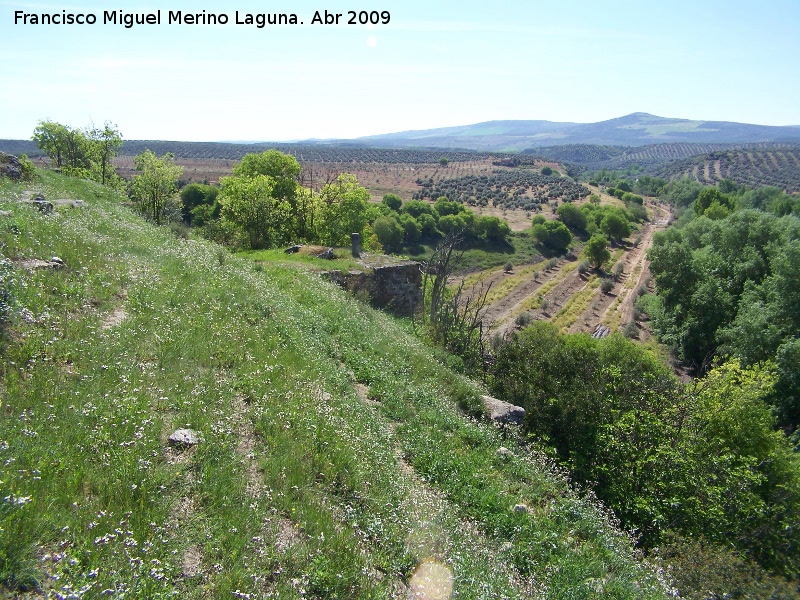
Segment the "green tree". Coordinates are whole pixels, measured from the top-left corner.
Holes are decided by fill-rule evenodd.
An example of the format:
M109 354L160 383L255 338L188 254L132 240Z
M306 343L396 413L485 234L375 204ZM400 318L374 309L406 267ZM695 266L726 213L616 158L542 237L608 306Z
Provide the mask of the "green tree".
M139 206L143 214L157 224L161 224L169 202L173 200L177 191L177 182L183 172L183 168L175 164L173 155L168 153L159 158L149 149L134 158L135 167L141 174L134 177L130 187L130 196Z
M403 203L402 198L395 194L390 193L384 195L382 199L382 203L390 208L392 211L399 212Z
M404 231L404 242L408 244L413 244L419 241L422 235L422 229L418 221L408 214L402 214L400 217L400 222Z
M220 208L216 201L219 191L219 187L197 183L192 183L182 188L179 195L181 200L181 209L184 222L188 224L194 224L194 214L202 215L200 225L214 218L218 217ZM195 212L199 207L203 207L203 210Z
M560 220L568 227L576 231L586 231L587 219L583 211L578 207L571 203L567 203L562 205L557 209L556 213Z
M731 199L726 195L722 193L716 188L704 188L698 195L693 205L695 214L699 216L704 214L709 207L714 203L718 205L726 208L730 211L734 210L735 206Z
M430 215L436 219L438 215L430 204L426 202L418 200L413 200L403 204L401 211L409 214L417 219L423 214L427 214Z
M287 200L292 204L298 188L297 178L301 170L300 165L295 157L275 150L269 150L258 154L249 154L244 156L239 164L234 167L233 176L246 178L264 175L273 179L273 196L281 200Z
M390 252L399 251L402 246L405 232L403 227L394 216L381 216L372 223L372 229L385 250Z
M505 242L511 231L508 223L495 216L480 216L475 219L474 225L475 235L492 242Z
M98 171L94 178L104 185L115 183L115 187L123 182L116 174L111 163L117 152L122 145L122 137L116 125L106 121L103 128L92 127L88 132L89 148L90 159L93 164L93 170Z
M259 174L254 176L242 177L227 177L222 179L222 186L219 196L219 202L222 208L221 214L223 218L239 227L246 234L250 248L257 249L270 247L286 242L292 232L285 226L290 217L291 207L288 201L275 197L275 180L270 176Z
M377 209L370 210L369 203L370 194L365 188L359 185L355 175L349 174L340 174L334 182L325 185L320 192L320 197L322 201L321 218L318 229L320 239L325 243L332 245L344 246L349 245L351 233L361 233L377 211Z
M600 224L600 230L612 239L618 241L629 236L631 231L630 226L626 218L618 213L609 211L603 218Z
M70 130L62 124L50 121L40 121L34 130L32 139L36 142L39 149L43 151L51 160L55 162L55 166L60 169L65 165L67 153L67 138Z
M531 231L534 238L541 244L557 251L564 251L569 245L572 240L572 237L567 227L562 223L558 221L548 221L542 224L538 224L533 226Z
M589 239L584 248L583 253L589 261L591 265L598 269L607 261L612 257L608 249L608 243L605 237L601 235L594 235Z

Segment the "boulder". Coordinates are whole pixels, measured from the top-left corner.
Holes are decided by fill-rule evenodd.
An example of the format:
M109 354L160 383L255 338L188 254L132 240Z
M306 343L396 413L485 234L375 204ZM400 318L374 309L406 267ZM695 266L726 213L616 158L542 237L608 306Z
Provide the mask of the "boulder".
M516 504L513 508L513 512L519 514L526 514L530 511L529 510L528 506L520 503L521 504Z
M328 249L322 252L317 255L317 258L320 258L328 260L332 260L336 257L334 257L334 252L333 248L328 248Z
M301 244L297 244L299 245L294 245L284 250L285 254L291 254L296 253L304 246Z
M491 420L497 423L504 423L517 425L521 425L524 420L526 412L524 408L509 403L489 396L481 396L487 417Z
M171 446L185 448L197 445L202 441L202 437L196 431L189 429L177 429L168 437L168 444Z
M7 177L14 181L19 181L22 177L22 165L17 157L0 151L0 178Z
M504 459L513 457L514 453L505 447L500 447L496 452L497 457L504 458Z

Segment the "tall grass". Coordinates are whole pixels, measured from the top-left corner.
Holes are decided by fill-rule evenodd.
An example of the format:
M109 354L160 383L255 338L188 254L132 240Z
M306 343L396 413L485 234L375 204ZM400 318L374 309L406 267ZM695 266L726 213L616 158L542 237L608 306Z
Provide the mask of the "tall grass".
M664 586L657 574L638 560L631 540L596 502L574 490L565 476L511 433L465 416L459 406L474 406L480 388L437 363L430 349L403 331L403 325L358 303L316 275L267 262L257 271L250 260L232 255L219 261L219 247L206 241L176 238L170 231L146 224L123 205L123 200L96 185L44 173L36 185L48 197L80 197L89 205L45 215L11 200L21 188L0 186L0 208L13 212L0 233L3 254L10 259L62 257L65 269L14 270L8 339L2 350L0 401L0 583L10 595L27 588L64 597L162 598L179 594L192 598L402 598L417 566L433 559L451 574L455 595L466 598L664 597ZM204 440L195 448L169 448L166 436L180 426L200 432ZM501 444L515 453L510 459L497 456ZM528 514L511 511L518 502L529 506Z

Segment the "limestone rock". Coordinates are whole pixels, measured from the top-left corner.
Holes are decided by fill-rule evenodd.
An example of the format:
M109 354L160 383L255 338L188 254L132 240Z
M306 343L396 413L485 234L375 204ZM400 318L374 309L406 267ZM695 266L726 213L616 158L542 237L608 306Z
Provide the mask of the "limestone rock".
M22 178L22 165L17 157L0 151L0 178L7 177L16 182Z
M524 420L526 412L523 408L489 396L482 396L486 414L490 420L499 423L505 423L517 425L521 425Z
M202 441L202 437L196 431L189 429L178 429L169 436L168 441L169 445L175 447L188 447L196 445Z
M294 245L284 250L285 254L291 254L296 253L304 246L301 244L297 244L299 245Z
M504 447L500 447L496 452L496 455L501 458L509 458L514 456L514 453L508 449Z
M513 508L513 512L519 514L526 514L529 512L529 508L524 504L519 503L521 504L516 504Z
M320 258L328 260L333 260L334 258L334 253L333 248L328 248L328 249L322 252L317 255L317 258Z

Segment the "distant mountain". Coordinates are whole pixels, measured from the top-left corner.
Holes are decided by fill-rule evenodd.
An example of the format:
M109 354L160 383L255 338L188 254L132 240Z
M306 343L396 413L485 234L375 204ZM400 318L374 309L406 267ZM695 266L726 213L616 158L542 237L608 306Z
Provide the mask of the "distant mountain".
M394 147L460 148L487 151L517 151L552 145L586 144L626 146L638 146L662 143L707 143L800 142L800 127L786 126L768 126L719 121L703 121L660 117L644 113L634 113L629 115L596 123L577 123L541 121L492 121L471 125L424 130L417 130L363 137L348 141L373 146Z

